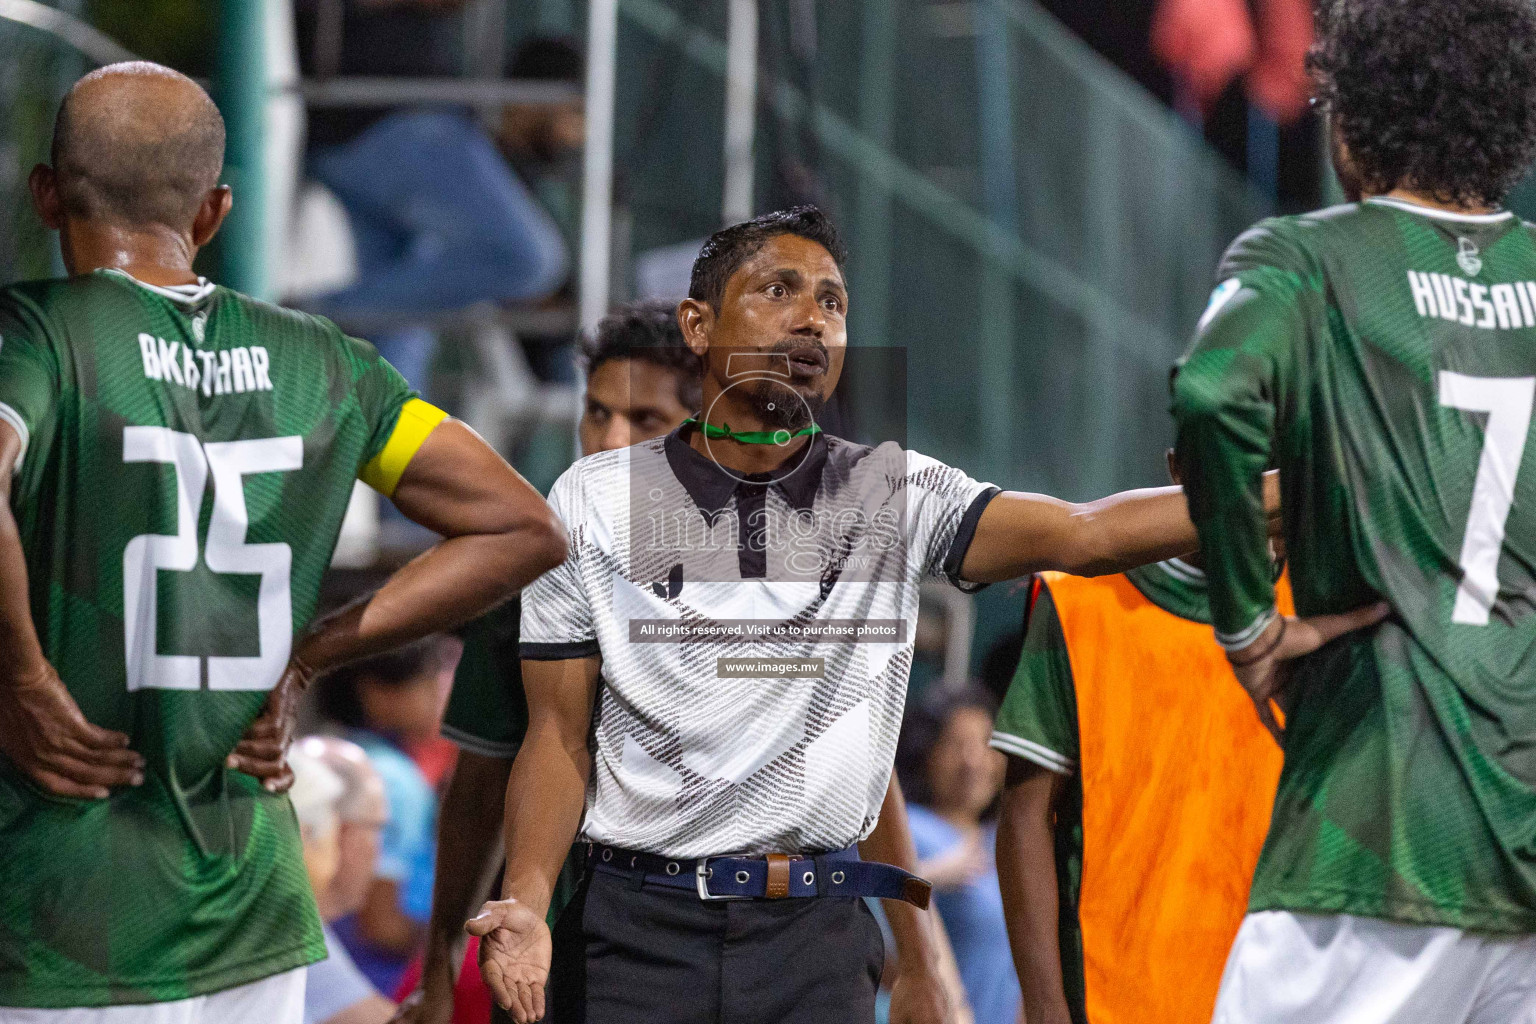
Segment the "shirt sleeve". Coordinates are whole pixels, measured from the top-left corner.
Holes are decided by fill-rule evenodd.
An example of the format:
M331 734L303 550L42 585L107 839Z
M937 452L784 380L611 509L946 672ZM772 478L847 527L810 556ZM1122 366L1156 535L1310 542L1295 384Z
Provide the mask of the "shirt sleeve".
M519 656L525 660L564 660L591 657L600 653L591 605L581 574L583 529L578 510L584 507L581 478L583 464L579 461L557 481L549 496L549 505L565 527L570 538L569 553L566 561L537 579L523 591Z
M467 625L462 632L464 644L440 732L464 750L490 757L514 758L526 733L528 716L519 660L520 601L514 599Z
M430 434L447 417L447 413L422 400L399 373L367 342L343 336L346 358L352 370L355 394L369 431L369 439L360 458L358 478L387 497L392 496L407 466Z
M1277 615L1262 489L1262 474L1270 464L1278 418L1293 385L1296 352L1306 333L1305 304L1315 299L1303 256L1269 225L1260 225L1237 240L1223 261L1220 281L1198 326L1195 343L1176 374L1172 405L1177 425L1176 455L1205 560L1217 640L1229 650L1240 650L1254 641Z
M1037 576L1020 660L995 722L990 745L1001 752L1025 759L1062 775L1075 773L1080 752L1074 681L1066 641L1047 581Z
M949 582L963 590L980 590L960 578L960 569L975 533L976 526L986 506L1001 490L992 484L978 482L962 471L915 452L906 452L905 517L910 554L919 578L935 578Z
M20 436L21 450L13 471L20 474L29 452L35 453L42 447L57 409L61 386L59 369L43 329L34 319L12 306L0 306L0 419Z

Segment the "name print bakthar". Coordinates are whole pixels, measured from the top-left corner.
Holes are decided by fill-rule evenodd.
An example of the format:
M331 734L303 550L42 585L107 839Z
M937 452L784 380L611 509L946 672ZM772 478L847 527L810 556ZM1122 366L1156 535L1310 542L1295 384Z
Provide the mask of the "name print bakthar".
M268 352L263 346L238 347L226 350L206 351L191 348L179 342L169 342L146 333L139 333L138 338L146 378L180 385L192 390L201 389L204 396L209 396L274 390L269 375L270 361Z

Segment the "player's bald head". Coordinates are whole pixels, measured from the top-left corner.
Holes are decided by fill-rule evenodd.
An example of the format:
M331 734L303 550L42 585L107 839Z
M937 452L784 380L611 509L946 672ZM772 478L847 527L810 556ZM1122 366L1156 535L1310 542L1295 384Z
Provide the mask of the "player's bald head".
M100 68L77 81L59 107L51 152L64 215L135 226L161 224L182 232L190 228L204 198L217 184L224 157L225 127L216 105L198 84L174 70L148 62L126 62Z

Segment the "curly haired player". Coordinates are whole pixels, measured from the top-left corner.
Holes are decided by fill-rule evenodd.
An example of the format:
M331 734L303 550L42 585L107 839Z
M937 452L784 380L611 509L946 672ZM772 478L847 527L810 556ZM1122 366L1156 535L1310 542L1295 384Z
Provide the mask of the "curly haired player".
M1500 1024L1536 1021L1536 760L1536 446L1529 445L1536 388L1536 233L1498 205L1536 152L1536 12L1526 0L1339 0L1321 11L1321 40L1310 58L1350 206L1262 223L1234 243L1175 390L1179 458L1208 568L1216 634L1265 722L1280 733L1272 701L1283 706L1285 763L1246 918L1227 961L1215 1021ZM1344 637L1282 671L1297 631L1276 613L1259 496L1260 471L1272 460L1282 471L1284 529L1297 611L1312 615L1385 599L1393 615L1378 628Z

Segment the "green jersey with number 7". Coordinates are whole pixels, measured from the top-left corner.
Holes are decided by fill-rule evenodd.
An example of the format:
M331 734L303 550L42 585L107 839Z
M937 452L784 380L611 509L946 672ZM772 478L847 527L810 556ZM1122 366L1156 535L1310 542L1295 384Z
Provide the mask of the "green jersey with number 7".
M1298 614L1341 612L1384 599L1394 615L1377 629L1350 634L1297 663L1287 696L1285 762L1269 834L1252 888L1251 909L1351 914L1499 932L1536 932L1536 444L1530 443L1536 394L1536 235L1513 214L1457 215L1383 197L1306 216L1266 221L1241 237L1228 252L1195 345L1175 380L1178 456L1207 562L1217 637L1234 647L1259 634L1275 612L1258 477L1271 461L1281 469L1285 538Z
M18 285L0 292L0 416L24 441L12 501L28 562L31 613L47 656L90 722L126 733L146 762L145 783L98 802L48 797L7 761L0 766L0 1005L46 1007L170 1001L239 985L323 958L325 948L289 801L223 764L286 667L295 632L310 620L356 478L388 491L440 415L414 397L405 381L366 344L346 337L326 321L264 304L209 283L158 289L105 269L71 279Z

